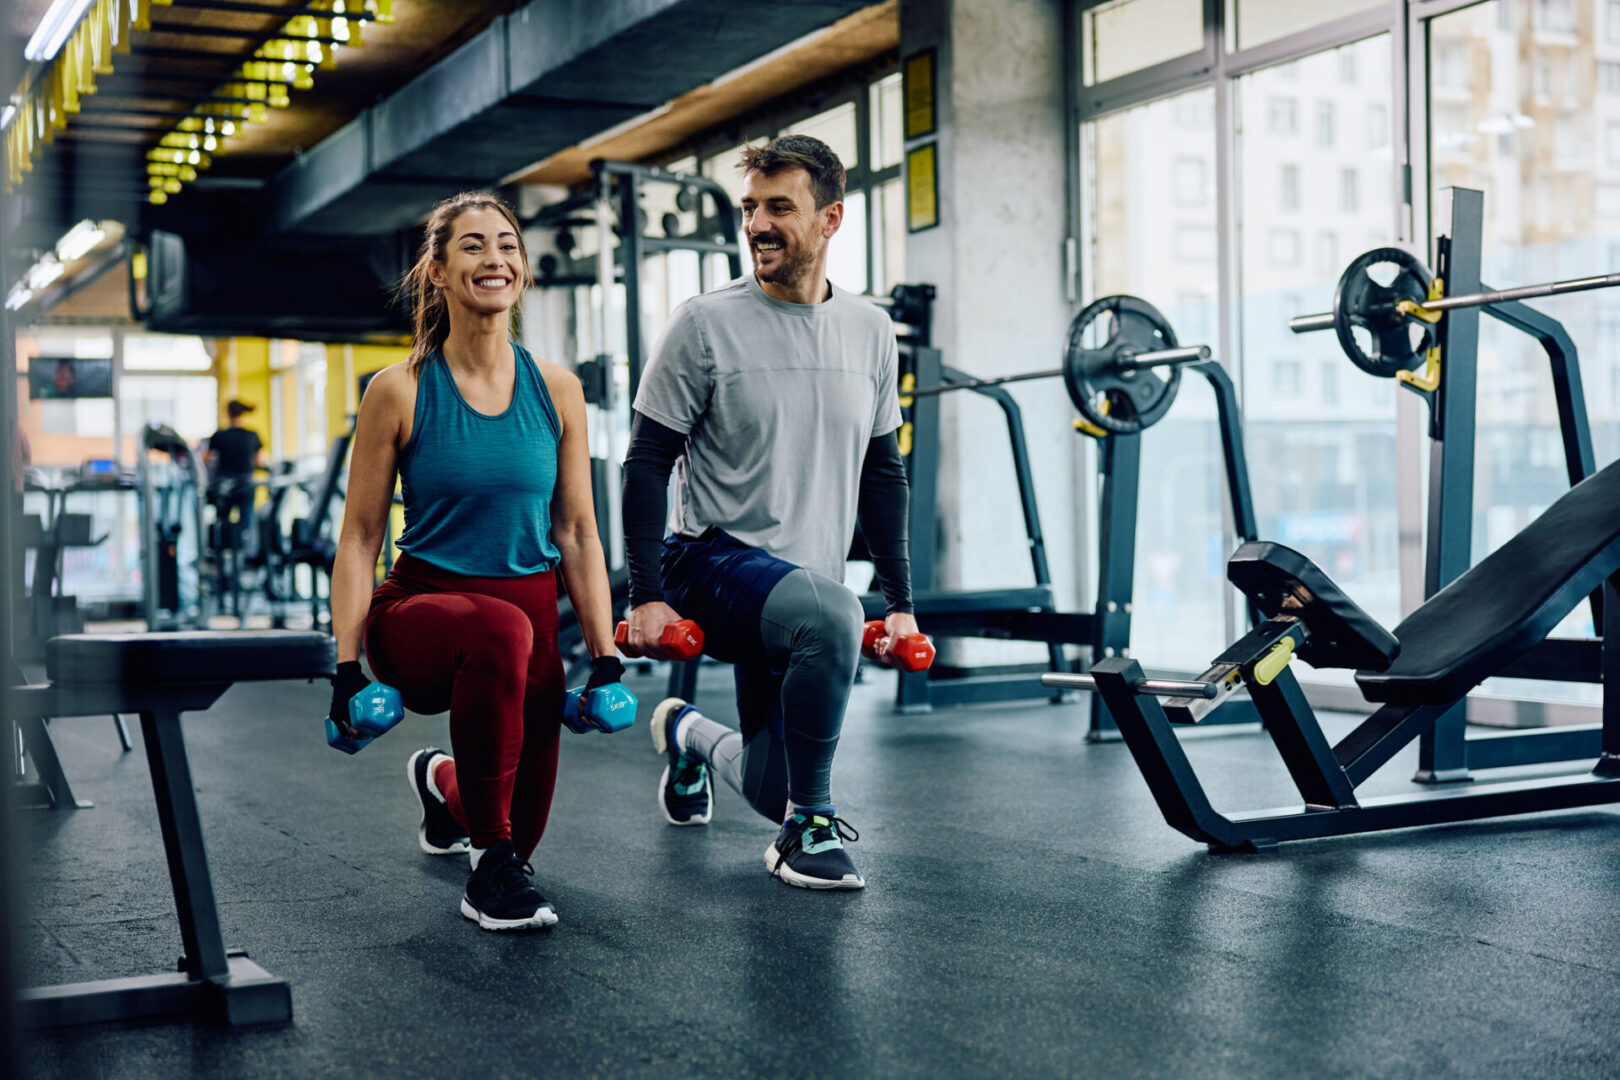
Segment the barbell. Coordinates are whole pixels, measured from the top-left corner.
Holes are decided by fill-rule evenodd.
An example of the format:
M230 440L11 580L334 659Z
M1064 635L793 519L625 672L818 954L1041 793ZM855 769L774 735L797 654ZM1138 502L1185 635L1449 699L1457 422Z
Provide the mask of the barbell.
M1448 296L1434 296L1433 275L1416 257L1403 249L1387 247L1370 250L1351 262L1336 284L1333 312L1298 316L1288 323L1294 334L1334 330L1346 355L1361 369L1381 378L1411 370L1436 342L1435 326L1445 311L1620 286L1620 273ZM1388 284L1380 283L1371 273L1378 266L1394 266L1394 273ZM1367 343L1356 337L1357 328L1367 333Z
M1204 700L1214 700L1220 695L1221 685L1212 681L1144 678L1130 687L1139 695ZM1059 673L1042 673L1041 678L1042 685L1053 689L1095 692L1098 688L1094 676L1083 674Z
M1147 301L1126 294L1100 298L1081 311L1071 323L1067 336L1062 367L989 378L962 380L902 391L905 396L915 397L1061 377L1075 406L1089 424L1105 433L1135 434L1161 419L1175 399L1183 364L1208 360L1212 353L1207 345L1179 346L1168 320ZM1098 346L1086 346L1087 335L1107 318L1107 338Z

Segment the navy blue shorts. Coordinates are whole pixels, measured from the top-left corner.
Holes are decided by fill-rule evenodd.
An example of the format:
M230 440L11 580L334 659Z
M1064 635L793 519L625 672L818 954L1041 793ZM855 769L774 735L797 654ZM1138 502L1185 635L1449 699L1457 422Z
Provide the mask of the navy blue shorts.
M752 667L771 666L760 633L760 618L767 598L781 579L799 567L742 542L719 528L712 528L696 539L672 535L664 540L661 563L666 602L683 617L695 620L705 636L705 653L723 662Z

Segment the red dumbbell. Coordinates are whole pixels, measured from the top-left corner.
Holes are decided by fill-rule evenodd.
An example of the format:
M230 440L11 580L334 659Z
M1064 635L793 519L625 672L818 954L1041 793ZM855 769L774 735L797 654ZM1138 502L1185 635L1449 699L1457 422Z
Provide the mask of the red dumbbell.
M930 667L935 656L935 649L929 637L921 633L900 635L895 641L887 663L906 672L918 672ZM885 622L875 620L865 623L863 630L862 653L869 659L881 663L879 651L881 643L888 637Z
M692 619L681 619L666 625L660 636L659 643L661 648L667 651L673 659L682 661L694 658L702 652L704 636L701 630ZM641 653L629 645L629 621L620 621L616 627L614 639L619 651L632 658L641 657Z

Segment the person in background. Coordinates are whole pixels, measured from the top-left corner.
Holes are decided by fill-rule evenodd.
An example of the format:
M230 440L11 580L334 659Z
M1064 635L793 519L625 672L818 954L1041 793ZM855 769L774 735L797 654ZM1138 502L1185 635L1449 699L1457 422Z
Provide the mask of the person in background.
M210 471L210 499L221 523L230 521L232 509L236 512L237 547L250 550L256 545L253 474L255 469L268 467L260 435L242 425L242 418L255 407L233 399L226 406L227 426L216 431L209 439L204 454L204 460Z

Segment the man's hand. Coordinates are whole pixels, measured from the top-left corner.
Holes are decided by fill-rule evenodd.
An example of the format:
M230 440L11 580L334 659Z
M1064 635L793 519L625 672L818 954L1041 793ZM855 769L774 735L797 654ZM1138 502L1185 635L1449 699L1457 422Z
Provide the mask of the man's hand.
M659 643L665 627L682 617L668 605L660 601L653 601L631 608L628 613L629 642L636 655L654 659L674 659Z
M897 612L888 615L884 620L885 630L885 637L879 640L878 652L881 663L890 664L894 644L904 635L921 633L913 613Z

